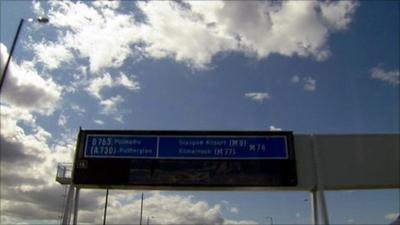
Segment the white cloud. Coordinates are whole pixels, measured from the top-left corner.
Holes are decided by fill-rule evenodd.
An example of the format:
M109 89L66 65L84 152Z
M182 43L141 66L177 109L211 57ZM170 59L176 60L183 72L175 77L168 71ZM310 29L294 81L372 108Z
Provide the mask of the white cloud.
M103 88L106 87L110 87L113 85L113 81L110 74L109 73L105 73L102 77L98 77L94 79L90 80L90 82L88 86L85 90L87 91L93 96L99 99L102 99L101 93L100 93Z
M259 224L255 221L251 220L241 220L237 221L226 219L223 224L226 225L254 225Z
M316 79L313 78L309 76L307 77L301 77L297 75L293 75L295 76L292 76L291 81L293 84L297 84L302 86L304 90L309 91L315 91L317 87L317 83Z
M33 115L27 110L22 108L18 108L16 107L12 108L9 106L4 105L0 104L1 110L0 109L1 115L5 116L10 116L12 119L13 120L18 118L19 121L26 123L31 125L32 124L36 123L36 119L34 115ZM9 130L12 127L8 127ZM11 116L12 114L12 118Z
M79 66L76 71L76 73L73 73L72 76L73 80L71 84L70 85L71 87L74 91L82 86L87 85L88 75L88 67L84 66Z
M245 93L245 97L247 97L254 101L262 103L262 102L271 98L270 94L265 92L252 92L248 93Z
M330 32L339 29L345 29L350 22L356 5L353 1L346 4L323 4L322 2L310 1L288 1L278 2L256 1L244 2L240 1L222 2L212 2L190 1L189 4L193 13L190 14L183 9L172 4L166 5L159 7L165 10L180 9L180 13L171 14L167 15L169 19L174 19L178 17L185 19L189 17L195 20L197 24L203 24L207 25L207 29L217 35L212 36L219 46L212 46L206 45L205 51L209 56L203 58L211 58L215 52L234 50L235 51L242 51L249 55L255 55L259 58L264 58L272 53L276 53L288 56L298 55L301 56L313 56L319 60L325 59L330 54L326 42ZM329 16L330 23L324 23L319 14L319 9L323 9ZM208 36L196 31L195 41L201 40ZM176 43L193 43L193 36ZM148 8L141 8L148 18L152 18L153 14L147 12ZM193 60L199 64L205 64L200 59L193 54ZM180 24L183 29L187 28L191 31L190 24ZM190 48L189 51L196 53L196 48ZM158 28L157 23L150 28ZM174 34L174 30L166 29ZM175 37L170 34L166 37ZM224 39L223 44L218 42ZM201 41L196 44L201 46ZM178 36L182 32L177 32Z
M66 48L64 43L44 42L41 42L37 43L33 43L29 44L32 49L36 55L37 60L42 63L49 69L55 69L59 68L60 64L63 63L68 63L73 59L73 55L71 51L70 50Z
M189 3L194 11L204 17L207 23L212 23L221 32L232 37L236 35L239 45L239 50L243 51L249 54L255 54L259 58L263 58L272 53L276 53L288 56L296 55L303 56L313 56L317 59L321 60L329 56L329 49L326 44L329 33L335 30L346 28L351 21L351 17L357 5L354 1L347 4L337 3L326 4L322 2L312 1L291 1L275 2L259 1L243 2L239 1L227 2L214 2L211 7L209 2L199 2L195 1ZM326 16L321 16L319 11L323 9ZM329 23L324 22L328 19Z
M158 192L151 192L145 194L144 202L143 219L150 218L150 224L213 224L217 225L230 224L258 224L254 221L246 220L241 220L237 221L224 218L221 212L221 207L219 204L211 205L205 201L194 200L192 196L174 195L165 194ZM140 213L140 197L137 192L118 190L110 190L109 194L108 211L107 219L114 224L132 224L132 221L139 221ZM102 215L104 200L104 190L92 190L82 189L80 196L80 204L79 223L100 224L103 219L97 215Z
M270 127L269 125L269 130L272 131L282 131L282 129L274 126L272 124Z
M294 75L291 79L291 82L294 83L299 83L300 81L300 77L298 75Z
M396 219L399 215L399 213L387 213L389 214L385 214L384 218L391 221Z
M222 200L221 203L227 205L229 204L229 201L225 200Z
M71 109L76 113L80 115L83 115L86 111L85 109L78 105L73 103L71 103Z
M51 153L49 145L50 141L54 139L53 135L37 124L34 116L29 111L20 109L21 108L1 105L1 128L2 162L1 166L16 166L29 167L32 169L25 171L23 169L17 170L23 174L31 175L33 173L38 172L33 178L40 177L45 180L52 176L52 173L44 174L42 173L46 171L37 171L35 170L43 167L49 170L49 166L53 165L53 158L57 155L58 151ZM16 161L26 159L30 159L27 163L22 165L16 164L7 164L11 161ZM22 122L27 128L20 127ZM44 163L38 163L38 161L42 161ZM62 155L66 155L63 152ZM71 151L72 149L67 150Z
M377 66L371 69L371 77L374 79L380 80L395 86L400 84L400 74L399 70L386 71L379 66Z
M54 82L51 78L45 79L39 75L35 68L33 63L28 61L23 61L19 66L11 61L8 68L6 78L2 88L2 95L4 102L16 106L48 115L53 113L62 94L62 87ZM6 47L1 42L0 46L1 50L1 71L3 71L6 59L8 55Z
M331 27L338 30L342 29L346 29L348 25L351 21L351 18L354 13L355 9L359 6L357 2L347 1L327 1L325 2L321 2L320 7L322 15L327 21Z
M95 123L99 125L104 125L104 121L100 120L94 120Z
M210 64L213 56L219 52L229 50L237 49L237 44L233 36L229 36L217 29L210 28L208 24L200 20L198 15L189 10L179 3L170 1L166 2L138 2L138 6L146 16L146 26L143 26L143 40L147 45L143 48L145 55L155 58L162 58L169 57L174 59L179 62L183 62L192 67L198 69L204 69Z
M229 211L232 213L239 213L239 208L235 207L231 207L230 209L229 207Z
M352 224L356 223L355 222L355 220L351 218L349 219L347 219L346 222Z
M40 1L32 1L32 8L35 14L38 15L44 15L44 11L42 7L41 8L41 4Z
M103 107L102 112L107 115L112 115L118 113L118 105L123 102L124 102L124 98L119 95L115 96L105 100L101 100L100 103L101 106Z
M65 126L65 125L67 122L67 116L65 114L61 113L59 116L58 121L58 125L61 126Z
M117 3L95 3L95 8L82 2L64 2L56 1L50 3L51 6L48 14L52 22L52 25L59 28L66 28L69 30L59 35L59 41L66 44L65 46L76 51L80 57L89 59L90 65L90 70L95 73L99 72L104 68L121 66L125 59L131 54L130 45L137 42L141 34L135 25L132 15L118 13L113 10L117 7Z
M98 99L103 99L101 92L105 87L116 87L120 86L132 91L136 91L140 90L140 86L139 82L134 80L135 75L130 78L122 72L120 72L120 75L114 80L109 73L106 73L101 76L90 80L88 85L85 90L89 92L90 94Z
M138 81L134 80L135 76L133 75L128 77L125 73L121 72L114 80L108 72L99 77L97 77L88 81L88 85L85 89L89 94L99 100L99 103L102 109L100 113L107 115L112 115L113 119L121 123L123 122L123 114L127 112L126 110L122 110L117 107L123 102L124 102L124 98L119 95L107 98L101 94L102 90L107 87L109 88L116 87L123 87L131 91L136 91L140 90L140 85Z
M59 140L43 128L37 124L35 118L30 111L24 108L9 106L1 104L0 107L1 117L0 137L1 159L0 167L1 191L1 198L0 205L2 212L0 219L2 222L9 221L16 223L33 219L42 220L56 221L62 202L61 194L63 193L63 188L55 183L54 174L56 167L58 161L71 161L72 157L72 150L75 145L75 137L64 136ZM54 141L57 144L50 144Z
M123 123L124 119L123 115L122 114L121 112L120 114L114 115L113 119L121 123Z
M182 62L196 69L204 69L209 67L213 57L219 53L233 51L242 52L251 57L265 58L274 53L286 56L312 57L318 60L324 60L331 54L327 41L331 33L348 28L358 4L353 1L323 2L317 1L284 1L280 2L258 1L215 1L211 2L191 1L180 3L173 1L152 1L135 3L141 11L144 18L143 22L135 20L132 14L124 14L116 10L120 5L115 2L96 2L91 5L84 2L55 2L50 2L51 6L48 14L53 22L50 24L58 28L64 28L68 30L59 34L57 43L65 43L65 47L76 51L80 57L89 59L91 72L98 73L105 68L121 66L127 57L141 54L145 56L158 59L165 58L173 58L178 62Z
M127 88L127 89L136 91L140 90L140 85L138 81L133 80L134 76L130 79L122 72L120 72L120 76L116 78L115 82L115 86L121 86Z
M157 192L145 199L144 219L149 215L153 215L153 224L223 224L224 219L221 213L220 205L216 204L211 206L205 201L193 201L192 197L188 196L188 197L176 195L163 195ZM110 215L115 215L109 219L113 221L117 220L121 223L127 224L132 222L132 214L139 216L140 204L140 200L138 199L131 204L125 205L114 201L115 208L110 211ZM122 197L119 201L125 200ZM131 213L136 212L138 213Z
M94 1L92 4L95 6L99 8L103 8L108 7L112 9L117 9L118 7L119 9L120 3L121 2L117 1L102 0L98 1Z
M303 88L305 89L303 90L310 91L315 91L316 89L316 80L310 77L307 77L303 79L304 84Z

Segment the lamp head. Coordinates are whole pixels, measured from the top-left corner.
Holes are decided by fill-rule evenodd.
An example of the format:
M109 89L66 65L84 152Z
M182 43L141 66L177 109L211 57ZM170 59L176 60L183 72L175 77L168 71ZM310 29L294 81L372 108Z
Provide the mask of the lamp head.
M37 20L38 22L43 23L48 23L49 22L49 18L45 17L38 17Z

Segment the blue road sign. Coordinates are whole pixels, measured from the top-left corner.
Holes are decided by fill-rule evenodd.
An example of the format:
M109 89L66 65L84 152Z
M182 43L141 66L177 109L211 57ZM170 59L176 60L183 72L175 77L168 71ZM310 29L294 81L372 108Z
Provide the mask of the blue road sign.
M86 158L155 158L157 155L157 137L135 136L117 135L119 136L109 135L87 135L86 139L86 143L84 152Z
M256 160L265 159L288 159L288 145L286 136L146 136L124 135L101 135L87 134L84 152L86 158L148 158L171 159L252 159Z

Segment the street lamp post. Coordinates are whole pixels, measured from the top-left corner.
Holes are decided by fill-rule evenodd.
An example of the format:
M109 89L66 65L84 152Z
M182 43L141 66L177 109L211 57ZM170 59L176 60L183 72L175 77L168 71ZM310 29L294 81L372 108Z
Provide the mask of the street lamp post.
M272 216L267 216L266 219L268 220L269 218L270 222L270 225L273 225L273 220Z
M147 219L147 225L150 225L150 218L152 218L153 220L154 216L148 216Z
M2 89L2 88L6 75L9 64L15 48L18 38L24 22L25 20L22 18L21 18L15 35L13 41L10 51L10 52L3 70L2 75L0 79L0 94ZM40 23L48 23L49 21L50 20L46 17L40 17L36 18L36 21ZM34 21L32 20L31 19L27 21Z
M143 197L144 195L142 191L141 199L141 203L140 218L140 225L142 225L142 221L143 211Z

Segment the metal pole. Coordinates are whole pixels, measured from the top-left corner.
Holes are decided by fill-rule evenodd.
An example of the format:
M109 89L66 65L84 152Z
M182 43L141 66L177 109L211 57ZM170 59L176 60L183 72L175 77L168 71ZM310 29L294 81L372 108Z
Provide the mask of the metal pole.
M17 31L13 40L12 46L10 50L10 52L3 70L1 79L0 80L0 94L2 89L2 88L6 75L7 70L12 56L17 42L17 40L23 24L24 23L24 19L21 18L18 26Z
M318 213L317 206L318 208L317 201L317 197L316 190L314 189L310 191L310 197L311 215L311 224L313 225L317 225L318 223Z
M62 224L63 220L63 213L66 206L67 196L68 187L66 184L64 187L64 194L62 195L63 199L63 202L61 206L59 218L60 220L60 225L64 225Z
M103 220L103 225L107 224L106 223L106 216L107 212L108 200L109 189L107 187L106 193L105 206Z
M315 170L317 185L317 189L318 205L321 211L320 217L322 224L327 225L329 225L329 220L328 215L325 198L324 191L323 181L323 177L321 172L321 168L319 162L318 148L316 138L313 134L312 139L312 147L314 158L313 156L315 166Z
M319 196L320 207L321 211L321 219L324 225L329 225L329 221L327 209L325 197L324 192L323 190L320 190L317 192Z
M74 186L71 184L70 184L67 196L67 200L66 205L64 209L63 217L62 221L62 225L69 225L70 221L70 217L71 205L73 198L74 190Z
M147 217L147 225L149 225L149 217Z
M143 191L142 193L141 200L141 204L140 219L140 225L142 225L142 221L143 209Z
M74 210L73 225L77 225L78 213L79 201L79 197L80 189L81 188L77 187L75 189L75 195L74 206Z

